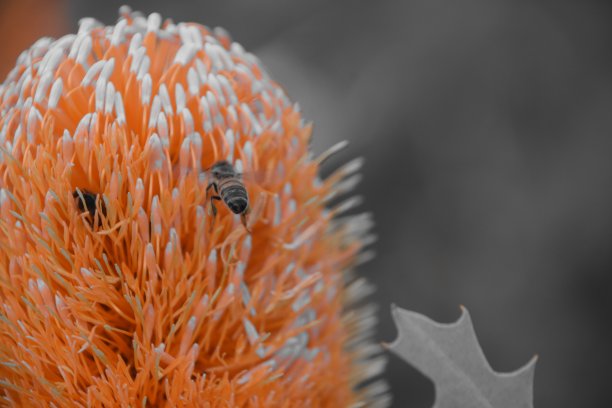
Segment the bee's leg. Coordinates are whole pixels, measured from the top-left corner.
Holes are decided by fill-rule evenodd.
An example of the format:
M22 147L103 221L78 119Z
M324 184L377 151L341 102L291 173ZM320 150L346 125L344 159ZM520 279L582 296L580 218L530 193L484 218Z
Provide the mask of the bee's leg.
M212 232L214 224L214 220L216 219L217 211L217 209L214 203L214 200L221 200L221 197L217 196L211 196L210 199L210 203L213 217L211 222L209 230Z
M247 220L247 216L250 214L251 210L250 206L247 205L247 207L241 214L241 221L248 233L251 233L251 231L248 226Z
M241 214L241 218L242 224L243 224L245 228L248 233L252 233L252 232L249 228L247 222L247 211L246 211Z
M213 182L209 183L206 189L206 200L208 200L208 196L211 188L214 188L215 193L218 195L218 187L216 182L215 181L211 181Z
M210 203L212 208L213 216L214 217L216 217L217 213L217 211L216 207L214 203L214 200L216 200L220 201L221 199L221 197L217 196L211 196L210 199Z

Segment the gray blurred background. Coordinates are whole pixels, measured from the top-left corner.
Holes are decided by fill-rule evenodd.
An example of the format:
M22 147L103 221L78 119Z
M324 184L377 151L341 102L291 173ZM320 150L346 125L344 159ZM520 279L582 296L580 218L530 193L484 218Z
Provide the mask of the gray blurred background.
M609 315L612 310L612 160L612 5L594 1L431 0L379 1L342 0L276 1L140 1L128 3L145 13L158 12L177 21L193 21L226 28L247 49L257 54L315 125L314 149L320 151L342 139L351 141L350 148L331 163L335 166L355 156L366 156L365 178L358 191L367 198L363 209L375 213L378 257L360 269L378 287L375 300L381 305L379 339L388 342L397 336L388 311L391 302L446 323L457 319L461 303L470 310L481 345L494 370L513 371L538 354L535 384L535 407L611 407L612 334ZM392 355L386 375L394 395L394 407L430 408L435 394L432 383ZM55 1L69 12L63 31L75 31L79 17L91 16L111 25L122 1Z

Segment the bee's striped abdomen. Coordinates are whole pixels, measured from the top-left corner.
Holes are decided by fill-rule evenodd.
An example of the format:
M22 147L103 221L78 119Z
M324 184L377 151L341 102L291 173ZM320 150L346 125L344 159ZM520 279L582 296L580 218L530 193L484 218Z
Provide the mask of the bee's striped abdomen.
M233 177L219 180L218 185L219 193L222 199L230 209L230 210L236 214L241 214L247 210L248 206L248 196L245 188L241 181L238 178Z

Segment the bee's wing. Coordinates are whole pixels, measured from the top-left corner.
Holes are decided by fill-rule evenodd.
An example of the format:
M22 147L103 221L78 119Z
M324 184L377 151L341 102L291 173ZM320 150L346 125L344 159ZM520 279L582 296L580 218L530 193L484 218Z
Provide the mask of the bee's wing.
M257 184L261 185L266 184L270 180L273 175L272 169L266 169L262 168L256 169L248 168L250 169L243 170L242 163L238 164L239 165L234 164L235 168L234 176L237 178L242 180L247 183L252 184ZM211 166L200 171L200 179L204 180L208 183L212 182L215 178L212 173L212 166Z
M199 176L200 181L205 181L208 183L212 181L214 179L210 170L210 167L206 169L200 171Z
M263 169L255 169L251 170L248 170L244 172L240 173L236 173L237 177L241 178L244 181L248 183L259 184L265 184L269 179L271 172Z

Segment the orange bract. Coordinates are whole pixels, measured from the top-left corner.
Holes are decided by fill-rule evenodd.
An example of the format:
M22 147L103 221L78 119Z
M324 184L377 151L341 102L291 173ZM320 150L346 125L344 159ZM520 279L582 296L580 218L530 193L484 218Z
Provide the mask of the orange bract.
M321 182L317 177L319 162L308 154L310 130L280 87L271 80L257 59L231 40L224 31L193 24L174 24L153 14L147 18L124 9L117 25L106 27L91 19L82 20L78 34L56 40L42 39L23 53L0 90L0 403L11 406L104 406L303 407L386 406L385 385L359 386L382 371L380 348L369 341L375 321L371 307L351 308L370 291L365 281L352 277L350 270L359 262L371 222L368 215L336 217L351 207L354 200L326 210L326 201L352 188L360 162L349 163ZM262 173L260 180L244 182L250 195L249 233L223 204L213 223L205 198L207 179L204 169L226 158L240 171ZM96 208L85 212L76 189L97 198Z

